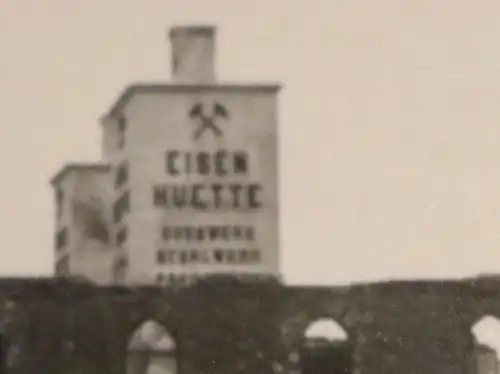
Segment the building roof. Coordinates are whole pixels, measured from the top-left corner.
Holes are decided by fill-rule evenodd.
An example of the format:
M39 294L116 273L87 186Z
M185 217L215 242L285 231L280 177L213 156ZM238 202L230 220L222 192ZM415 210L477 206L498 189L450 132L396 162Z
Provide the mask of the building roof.
M83 162L77 163L79 162L66 163L50 180L50 182L53 186L58 183L70 172L76 170L92 170L100 172L106 172L110 170L110 164L103 162L87 162L83 163Z
M179 25L171 27L169 33L171 37L177 34L202 35L211 35L216 32L216 27L213 25L202 25L196 24L198 25Z
M115 116L120 113L130 100L136 93L155 93L178 92L201 92L205 91L232 92L243 92L254 91L261 92L263 91L276 92L280 90L282 86L277 83L261 83L245 84L241 83L195 84L164 84L154 83L150 84L144 83L139 83L135 84L131 84L125 88L108 111L101 118L101 125L104 119Z

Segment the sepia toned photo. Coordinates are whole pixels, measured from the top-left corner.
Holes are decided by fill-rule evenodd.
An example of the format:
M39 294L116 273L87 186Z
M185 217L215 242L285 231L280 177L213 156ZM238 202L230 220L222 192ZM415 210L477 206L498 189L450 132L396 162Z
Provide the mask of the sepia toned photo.
M500 4L492 0L346 1L255 0L251 2L184 0L18 1L0 2L0 65L3 192L0 197L3 242L0 265L0 374L500 374L500 83L499 66Z

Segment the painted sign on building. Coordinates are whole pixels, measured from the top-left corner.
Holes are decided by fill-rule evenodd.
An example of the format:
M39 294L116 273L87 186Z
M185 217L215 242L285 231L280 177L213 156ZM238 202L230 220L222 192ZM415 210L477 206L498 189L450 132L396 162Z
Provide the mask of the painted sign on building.
M262 228L255 224L270 210L276 210L277 206L267 206L276 203L275 199L266 198L266 184L262 177L262 158L254 151L258 148L250 141L223 141L233 119L231 111L224 105L218 102L207 104L195 102L187 112L187 130L189 134L189 141L179 146L165 148L163 157L164 183L159 183L154 186L152 199L155 207L164 211L165 223L161 231L164 248L159 255L159 262L166 264L193 265L238 265L245 266L261 264L263 247L260 238L263 233Z

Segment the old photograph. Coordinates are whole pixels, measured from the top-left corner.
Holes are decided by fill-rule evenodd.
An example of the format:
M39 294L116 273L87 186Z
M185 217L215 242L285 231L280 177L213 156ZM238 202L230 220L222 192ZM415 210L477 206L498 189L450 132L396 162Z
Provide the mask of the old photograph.
M500 53L497 46L500 33L500 3L493 0L345 1L235 0L106 0L82 2L63 0L5 0L0 3L0 110L3 186L0 196L0 374L500 374Z

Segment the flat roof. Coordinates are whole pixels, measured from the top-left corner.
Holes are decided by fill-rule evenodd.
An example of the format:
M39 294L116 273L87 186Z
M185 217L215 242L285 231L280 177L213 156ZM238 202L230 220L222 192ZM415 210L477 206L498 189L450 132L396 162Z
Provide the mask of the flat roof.
M176 25L170 28L169 34L171 37L177 34L199 35L203 36L206 35L210 36L214 34L217 29L215 25L204 24L204 25L197 24L195 25Z
M93 170L103 172L109 171L111 167L109 163L101 162L72 162L65 164L50 180L50 184L54 185L64 178L69 172L76 170Z
M275 83L254 83L250 84L238 83L197 84L183 84L137 83L126 87L114 102L110 109L101 117L101 123L106 118L112 117L120 113L132 97L137 93L155 93L178 92L199 92L208 91L231 92L242 92L255 91L260 92L264 91L273 92L277 92L282 88L281 84Z

